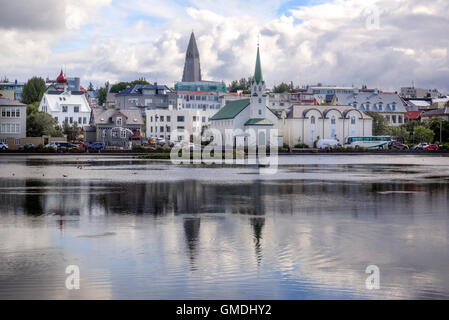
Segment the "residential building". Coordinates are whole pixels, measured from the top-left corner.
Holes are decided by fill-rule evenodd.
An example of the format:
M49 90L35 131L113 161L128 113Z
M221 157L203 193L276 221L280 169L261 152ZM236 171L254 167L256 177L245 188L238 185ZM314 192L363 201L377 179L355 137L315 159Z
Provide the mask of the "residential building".
M175 106L177 101L176 93L175 93L165 85L159 85L156 82L152 85L143 85L139 84L129 87L115 95L115 104L118 108L125 109L137 109L141 111L142 116L145 116L145 110L151 108L168 108L170 105Z
M441 97L443 98L438 98L432 99L431 109L441 109L447 106L449 106L449 97Z
M449 107L443 107L445 108L426 111L423 113L422 113L421 117L424 121L424 119L428 119L439 118L444 120L449 121Z
M320 84L313 86L307 86L306 91L307 89L307 93L312 93L316 95L326 95L345 94L350 94L354 93L357 89L353 87L332 86L324 86Z
M81 91L85 92L86 91L81 85L81 81L79 77L66 77L61 67L61 70L59 76L55 79L57 80L52 80L47 77L46 82L46 83L48 87L47 92L48 90L53 91L64 91L77 92Z
M22 94L25 83L16 81L12 82L0 82L0 97L2 97L10 100L14 100L21 101L22 97Z
M55 91L50 91L45 93L42 99L39 107L39 111L47 112L58 121L58 124L62 127L64 122L66 122L70 125L77 123L79 126L88 125L91 114L91 109L84 93L83 92Z
M97 108L92 110L90 121L90 127L85 127L85 131L89 132L91 128L95 128L95 141L87 141L90 142L103 142L107 146L129 148L131 144L140 144L142 138L141 134L144 127L144 121L139 110L114 108L115 109ZM93 140L88 133L89 140Z
M5 143L12 144L7 140L13 138L14 144L20 144L20 140L26 137L26 116L27 118L26 110L27 106L19 102L3 98L0 98L0 140Z
M404 101L395 93L383 92L376 89L364 89L362 90L356 90L352 93L349 94L345 93L336 93L334 98L331 104L341 106L351 106L363 112L366 111L372 111L377 112L383 115L391 125L398 126L403 124L406 110Z
M151 109L146 111L146 133L148 137L158 138L162 138L168 141L180 141L189 140L192 135L201 135L209 125L209 119L215 114L216 110L210 109L205 110L195 109L184 109L174 110L170 108L166 109Z
M303 105L295 104L287 111L283 112L279 121L279 134L282 135L285 143L292 147L298 144L305 144L313 148L315 141L322 139L328 139L339 140L342 144L345 138L352 136L372 136L372 125L373 119L361 111L351 106L345 106Z
M406 99L405 102L407 106L407 110L410 111L427 110L432 108L431 105L431 100L429 99Z
M414 99L419 98L417 99L424 98L437 98L441 95L439 91L436 89L430 89L416 88L414 86L410 87L402 87L400 92L400 96L403 98L407 98Z
M211 129L220 132L223 145L235 145L237 136L243 134L245 146L251 143L248 138L248 134L251 134L251 128L254 135L253 142L259 145L269 145L271 142L272 132L269 130L278 128L278 116L268 106L269 100L266 91L266 85L263 79L259 48L258 46L257 52L255 72L251 85L251 95L250 99L237 100L229 103L211 118ZM277 135L276 139L280 139Z

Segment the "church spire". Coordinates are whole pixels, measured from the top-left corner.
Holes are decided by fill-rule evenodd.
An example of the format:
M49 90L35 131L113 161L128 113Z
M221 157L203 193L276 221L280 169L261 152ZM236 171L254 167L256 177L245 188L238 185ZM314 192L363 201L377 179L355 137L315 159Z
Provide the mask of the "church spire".
M259 84L263 82L262 69L261 65L260 56L259 43L258 45L257 51L256 68L255 66L254 80L256 84Z
M201 73L200 60L199 52L194 34L192 30L192 32L187 50L183 76L182 82L197 82L202 81Z

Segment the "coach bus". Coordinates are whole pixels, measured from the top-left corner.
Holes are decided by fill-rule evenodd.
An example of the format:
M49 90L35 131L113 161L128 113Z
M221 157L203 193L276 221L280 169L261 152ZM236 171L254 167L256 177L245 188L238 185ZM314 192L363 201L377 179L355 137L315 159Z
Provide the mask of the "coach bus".
M356 149L361 147L369 149L388 149L388 145L392 140L392 138L388 136L370 136L366 137L347 137L345 140L345 146L348 147L352 147Z

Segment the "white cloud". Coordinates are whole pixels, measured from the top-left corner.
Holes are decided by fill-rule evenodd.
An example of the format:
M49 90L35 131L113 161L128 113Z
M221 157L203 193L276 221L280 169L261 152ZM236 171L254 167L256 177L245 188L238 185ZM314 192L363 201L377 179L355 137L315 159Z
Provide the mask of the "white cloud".
M436 87L449 91L449 85L446 80L449 76L447 48L449 44L447 33L449 22L444 14L449 8L449 2L442 0L425 1L421 0L338 0L299 7L278 16L278 8L287 1L199 1L193 0L184 6L177 2L159 2L135 0L117 3L106 0L94 2L82 0L64 7L65 18L57 23L58 28L25 30L16 24L11 29L0 24L0 40L7 49L0 52L0 72L12 77L26 78L35 74L44 76L56 72L60 65L66 65L69 72L83 77L84 81L100 83L106 81L129 80L144 76L151 81L165 82L170 85L181 78L184 56L191 30L195 31L200 51L204 78L225 81L251 76L254 66L257 37L261 32L261 51L264 76L269 85L291 80L300 85L319 82L332 84L359 85L366 84L394 91L414 80L418 86ZM71 41L83 43L73 48L54 50L55 46ZM378 25L366 23L378 18ZM33 25L43 25L38 18ZM54 12L62 12L58 4Z

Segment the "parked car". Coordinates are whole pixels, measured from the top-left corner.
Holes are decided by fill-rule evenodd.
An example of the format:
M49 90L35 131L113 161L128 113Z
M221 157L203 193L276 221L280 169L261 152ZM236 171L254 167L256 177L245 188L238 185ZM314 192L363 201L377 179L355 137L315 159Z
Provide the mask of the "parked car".
M413 148L413 150L438 150L439 148L439 146L434 144L422 143Z
M87 147L89 152L100 152L100 151L105 149L105 144L102 142L94 142L96 143L89 144Z
M342 145L339 142L339 141L331 139L325 140L327 139L322 139L317 142L317 148L320 149L326 149L328 150Z
M397 141L391 141L388 145L388 149L391 150L409 150L409 147L406 145Z
M0 142L0 150L5 151L9 149L7 148L9 148L7 144L3 142Z
M165 146L166 144L166 143L165 139L161 138L156 138L155 141L156 145L159 146Z

